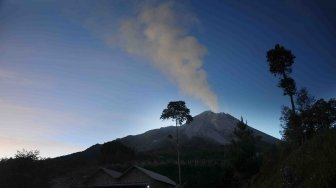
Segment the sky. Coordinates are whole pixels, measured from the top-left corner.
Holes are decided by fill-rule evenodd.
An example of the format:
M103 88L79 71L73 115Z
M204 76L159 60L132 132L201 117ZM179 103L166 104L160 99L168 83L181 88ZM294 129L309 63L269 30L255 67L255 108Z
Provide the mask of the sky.
M296 57L292 75L297 84L298 88L305 87L317 98L336 98L336 56L335 52L336 36L336 1L277 1L273 0L257 1L198 1L194 0L178 1L132 1L128 0L100 1L12 0L0 0L0 157L13 157L17 150L39 150L42 157L54 157L83 150L96 143L102 143L126 136L142 133L148 130L173 125L172 121L161 121L159 117L169 101L183 100L194 116L206 110L228 113L239 119L242 115L249 125L279 139L281 106L290 104L288 96L283 96L281 89L277 87L278 79L270 73L266 59L266 52L278 43L291 50Z

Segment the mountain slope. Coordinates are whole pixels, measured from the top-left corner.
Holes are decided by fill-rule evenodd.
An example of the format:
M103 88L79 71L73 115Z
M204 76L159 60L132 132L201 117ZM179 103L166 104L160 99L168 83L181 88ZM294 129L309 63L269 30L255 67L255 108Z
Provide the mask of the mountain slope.
M201 149L204 147L205 149L211 146L217 147L219 145L229 144L233 137L233 132L236 125L239 120L228 114L224 113L215 113L210 111L206 111L196 116L195 115L193 122L189 125L182 125L179 130L180 134L180 141L182 146L184 145L190 148L196 148ZM161 150L174 150L174 142L168 135L176 136L176 127L171 126L150 130L144 133L137 135L130 135L116 140L138 152ZM89 158L99 154L98 150L102 146L98 144L84 151L69 155L68 156L74 157L76 154L81 157ZM263 141L269 144L277 143L279 140L273 137L251 127L249 127L256 135L260 136Z
M182 144L193 138L200 138L204 140L208 140L222 145L229 144L233 137L233 132L239 120L228 114L224 113L215 113L210 111L206 111L194 117L193 122L189 125L182 125L180 128L180 136ZM172 141L168 137L168 135L176 136L176 128L172 126L151 130L139 135L129 136L119 139L122 143L138 151L148 151L170 146ZM271 144L277 143L279 140L256 129L249 127L249 129L253 130L254 134L261 137L262 141Z
M289 144L284 143L275 148L264 157L264 162L259 173L251 180L250 187L263 188L274 187L274 188L287 186L288 187L336 187L336 132L336 128L324 130L313 138L298 148L294 148Z

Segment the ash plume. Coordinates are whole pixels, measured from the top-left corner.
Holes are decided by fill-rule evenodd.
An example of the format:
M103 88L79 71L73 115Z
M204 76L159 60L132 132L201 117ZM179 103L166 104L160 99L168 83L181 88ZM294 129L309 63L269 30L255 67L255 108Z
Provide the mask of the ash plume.
M185 13L179 15L176 9L176 5L172 2L155 5L144 5L136 15L122 21L119 28L119 40L121 46L130 54L142 56L150 60L154 66L161 70L164 74L177 83L182 93L193 97L201 101L209 107L213 111L218 112L218 101L217 97L211 89L208 83L206 72L202 69L203 61L203 57L207 50L203 45L199 43L197 39L187 33L188 25L192 24L197 19Z

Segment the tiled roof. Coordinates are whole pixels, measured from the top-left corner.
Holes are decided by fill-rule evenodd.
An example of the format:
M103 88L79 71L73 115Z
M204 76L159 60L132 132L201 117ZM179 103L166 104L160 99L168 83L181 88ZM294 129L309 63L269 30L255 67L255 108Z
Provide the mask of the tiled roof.
M120 178L124 175L128 173L131 169L135 168L135 169L139 170L151 178L161 182L176 186L176 183L167 177L157 173L140 167L135 165L128 169L126 172L122 173L112 170L105 168L101 168L101 170L102 170L109 175L114 178Z
M105 168L101 168L101 170L102 170L109 175L114 178L119 178L122 174L122 173L112 170Z
M162 175L146 169L142 168L138 166L135 166L133 167L141 171L152 178L158 181L164 182L165 183L170 184L175 186L176 184L176 183L167 177Z

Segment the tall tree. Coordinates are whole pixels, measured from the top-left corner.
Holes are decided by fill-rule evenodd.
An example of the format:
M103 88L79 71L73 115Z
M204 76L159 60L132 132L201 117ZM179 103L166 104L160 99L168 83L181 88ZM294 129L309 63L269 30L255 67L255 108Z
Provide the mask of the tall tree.
M163 110L162 114L160 118L160 119L164 120L171 119L174 121L175 121L176 129L176 135L177 155L178 168L179 182L179 186L181 186L181 172L180 161L179 142L179 131L178 127L182 125L185 121L188 124L192 122L193 119L191 115L190 116L190 111L186 106L185 102L183 101L171 101L167 106L167 108Z
M285 140L289 142L294 146L303 144L303 131L301 123L301 119L298 113L293 113L293 112L289 107L285 106L283 106L282 111L282 115L280 119L282 123L281 124L282 129L283 127L283 131L281 131L284 140Z
M296 104L298 108L298 112L302 113L303 112L311 108L316 101L316 99L310 94L309 94L307 89L305 88L303 88L299 90L296 95Z
M233 133L233 139L231 140L230 151L230 155L229 153L231 163L239 177L235 177L242 180L250 177L254 174L259 170L260 162L260 158L258 157L258 153L256 144L261 138L260 136L256 136L243 120L241 117L241 121L237 123L236 127Z
M281 78L278 85L280 87L283 89L284 95L288 95L290 98L292 109L292 110L295 114L295 106L293 96L295 95L296 91L296 85L294 80L290 76L291 71L292 73L292 69L291 67L294 62L295 57L290 50L289 50L278 44L276 44L274 48L275 49L270 49L267 53L267 61L269 64L269 69L271 73L275 76L280 76Z
M282 117L280 118L282 122L283 131L282 133L285 140L289 141L303 144L306 140L311 138L322 130L334 128L336 124L336 100L331 98L328 102L323 99L317 100L312 96L308 93L307 89L303 88L296 93L296 98L297 112L293 113L288 107L284 107L282 111ZM292 126L297 125L299 126Z

